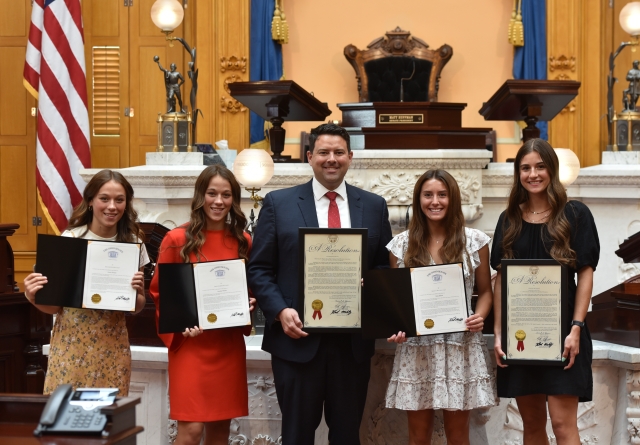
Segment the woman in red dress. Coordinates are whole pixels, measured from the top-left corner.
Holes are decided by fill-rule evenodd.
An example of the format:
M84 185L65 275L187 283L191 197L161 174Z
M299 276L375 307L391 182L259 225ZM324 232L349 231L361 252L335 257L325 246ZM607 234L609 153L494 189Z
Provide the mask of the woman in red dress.
M199 444L204 433L205 445L228 444L230 419L248 415L248 394L246 382L246 351L243 335L250 334L250 327L227 328L203 331L197 325L180 334L158 334L169 349L168 358L170 417L179 422L175 445ZM167 233L161 244L158 263L190 263L241 258L247 262L251 245L251 238L244 230L247 220L240 207L241 191L238 182L229 170L219 165L206 167L196 181L189 222ZM156 304L156 315L159 315L159 271L157 267L149 290ZM252 297L249 304L252 310L255 302Z

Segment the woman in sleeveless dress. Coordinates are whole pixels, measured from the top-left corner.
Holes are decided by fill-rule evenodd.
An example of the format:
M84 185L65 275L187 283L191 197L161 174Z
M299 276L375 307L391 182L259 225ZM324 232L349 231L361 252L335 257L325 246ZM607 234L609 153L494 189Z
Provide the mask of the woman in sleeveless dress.
M465 320L468 332L422 336L407 339L402 331L387 340L398 343L391 377L386 396L386 407L407 410L410 445L430 444L433 430L434 410L444 409L444 425L448 444L469 444L469 415L471 409L496 405L495 379L488 351L482 333L484 321L491 308L492 296L489 266L489 237L481 231L465 227L458 184L450 174L443 170L429 170L419 178L414 188L413 199L414 212L408 230L394 237L388 245L391 267L416 267L457 262L463 263L464 277L468 308L471 308L471 297L475 283L478 289L478 298L475 312Z
M594 219L586 205L577 201L568 201L566 192L559 180L559 162L553 148L543 139L530 139L518 151L514 164L514 180L506 211L501 214L495 231L491 261L492 267L498 271L495 287L494 305L495 323L495 353L498 366L497 384L499 397L515 397L524 425L524 445L548 444L546 429L547 417L547 404L557 445L580 445L577 423L578 402L590 401L592 397L593 381L591 369L592 343L585 320L591 297L594 271L599 260L599 241ZM569 268L569 295L567 317L563 322L570 333L564 341L563 359L567 366L506 365L501 361L506 357L501 344L501 262L502 258L529 259L553 259Z
M119 396L128 396L131 374L131 354L124 312L117 311L49 306L35 304L35 295L47 282L47 278L38 273L32 273L25 278L25 297L42 312L56 315L50 343L50 350L43 394L51 394L59 384L71 384L75 387L119 387ZM121 173L109 170L101 170L91 179L84 189L82 202L75 208L63 236L104 241L133 242L142 242L143 235L137 224L137 213L132 206L133 189ZM136 313L142 310L146 301L144 293L144 276L142 270L134 274L131 285L137 290ZM150 262L143 243L141 250L140 268Z

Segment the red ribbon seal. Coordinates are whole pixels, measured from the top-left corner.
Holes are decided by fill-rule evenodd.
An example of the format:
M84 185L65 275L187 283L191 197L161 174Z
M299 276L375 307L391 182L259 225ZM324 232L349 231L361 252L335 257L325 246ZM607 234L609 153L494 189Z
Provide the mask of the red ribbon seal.
M522 351L526 348L524 348L524 344L523 341L518 341L517 345L517 349L518 351Z
M315 320L317 315L318 319L322 319L322 315L320 310L317 310L313 312L312 318Z

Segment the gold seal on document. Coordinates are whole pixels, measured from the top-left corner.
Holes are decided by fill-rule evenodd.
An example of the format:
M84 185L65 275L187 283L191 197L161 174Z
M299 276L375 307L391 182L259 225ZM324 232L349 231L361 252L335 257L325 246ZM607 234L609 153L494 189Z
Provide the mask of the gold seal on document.
M311 303L311 306L314 311L318 311L322 310L323 306L323 302L321 300L317 299Z
M434 321L431 319L426 319L424 323L425 328L430 329L434 327Z
M100 303L101 299L101 296L98 294L93 294L91 298L91 301L95 304L96 304Z
M516 340L521 341L525 340L526 336L526 334L524 330L519 330L515 332L515 336Z
M213 313L212 313L207 316L207 321L210 323L215 323L217 320L217 315Z

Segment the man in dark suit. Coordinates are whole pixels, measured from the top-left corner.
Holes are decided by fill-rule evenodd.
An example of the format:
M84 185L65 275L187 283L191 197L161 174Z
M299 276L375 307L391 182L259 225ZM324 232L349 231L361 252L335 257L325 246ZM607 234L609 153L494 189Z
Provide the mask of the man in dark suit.
M360 332L352 334L322 334L305 332L297 310L299 299L299 261L298 228L303 227L317 227L368 228L368 269L388 267L388 252L385 247L392 238L386 202L381 197L346 184L344 179L352 159L348 132L335 124L322 124L310 133L308 159L315 177L306 184L269 193L265 198L256 229L248 270L249 284L267 320L262 348L271 354L276 391L282 415L282 436L284 445L313 445L315 432L321 420L323 407L331 445L359 445L359 429L363 412L370 372L370 359L374 352L374 341L362 339Z

